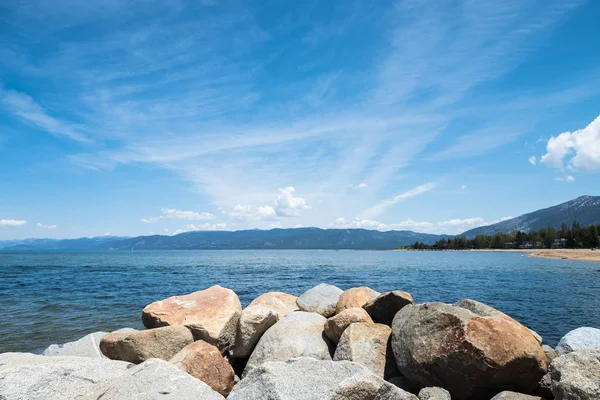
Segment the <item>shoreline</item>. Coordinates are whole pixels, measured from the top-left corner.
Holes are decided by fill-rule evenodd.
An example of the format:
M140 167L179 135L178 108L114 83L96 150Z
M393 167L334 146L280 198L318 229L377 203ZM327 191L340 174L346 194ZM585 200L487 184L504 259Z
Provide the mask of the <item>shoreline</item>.
M544 258L551 259L560 259L580 261L600 262L600 250L593 251L590 249L480 249L478 250L469 250L471 251L494 252L514 252L527 253L528 257Z

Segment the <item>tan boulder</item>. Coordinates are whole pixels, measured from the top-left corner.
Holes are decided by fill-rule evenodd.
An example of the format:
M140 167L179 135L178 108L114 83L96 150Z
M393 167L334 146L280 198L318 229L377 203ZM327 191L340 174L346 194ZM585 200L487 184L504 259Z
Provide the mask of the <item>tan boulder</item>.
M364 309L355 307L356 308L349 308L344 310L340 313L328 319L324 326L325 333L330 340L337 344L346 328L351 324L359 322L373 322L370 316Z
M164 327L140 331L126 332L115 332L105 335L100 342L99 346L102 353L110 359L126 361L137 364L151 358L156 358L164 360L169 360L183 348L194 341L192 333L185 327L180 325Z
M338 314L344 310L350 308L358 307L362 307L368 302L376 298L379 294L379 293L365 286L361 287L353 288L347 290L341 294L337 303L336 308L336 314Z
M490 400L543 400L541 397L537 396L533 396L521 393L514 392L510 391L504 391L500 393L499 393Z
M226 350L234 339L238 322L242 308L237 295L231 290L216 285L204 290L181 296L174 296L151 304L145 307L142 313L142 319L145 326L151 328L173 325L183 325L189 328L194 336L195 340L203 340L218 347L222 351Z
M531 393L547 371L546 357L538 342L528 329L510 317L484 304L470 300L451 305L440 303L430 303L406 306L397 313L392 325L392 347L398 369L407 378L423 387L434 386L443 387L451 393L452 399L461 400L490 398L503 390L512 390L523 393Z
M278 314L278 320L281 319L286 315L291 312L299 310L299 309L296 303L298 297L282 292L269 292L261 295L252 301L248 306L261 305L266 306Z
M385 324L390 326L396 313L405 306L410 304L414 304L413 296L406 292L397 290L383 293L366 303L363 307L370 315L374 322Z
M233 343L228 350L231 357L238 358L242 358L249 357L263 333L278 321L278 314L268 306L257 304L255 305L250 305L243 310L238 324L235 338Z
M185 347L174 356L169 362L183 370L192 376L204 382L217 392L226 397L233 388L235 381L235 374L233 369L229 363L222 356L218 348L204 341L200 340Z
M386 325L371 323L353 323L344 331L337 346L333 359L335 361L347 360L360 364L366 367L378 377L383 379L386 364L387 344L392 329Z

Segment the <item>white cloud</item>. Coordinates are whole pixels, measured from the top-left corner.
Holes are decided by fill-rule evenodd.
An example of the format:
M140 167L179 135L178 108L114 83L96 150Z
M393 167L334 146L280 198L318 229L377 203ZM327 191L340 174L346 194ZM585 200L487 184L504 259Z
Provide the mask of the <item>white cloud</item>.
M379 215L385 211L390 207L396 204L401 201L424 193L434 189L436 185L433 183L427 183L416 187L396 196L391 199L385 200L368 209L363 212L363 217L368 219Z
M369 186L365 183L363 182L356 185L352 184L349 184L349 188L354 189L362 189L367 187Z
M596 119L583 129L572 132L565 132L555 137L554 136L549 139L546 147L547 153L541 157L541 162L545 165L552 168L565 168L565 162L568 169L595 172L600 172L600 115Z
M464 190L468 188L468 186L466 185L461 185L460 188L462 190Z
M269 221L278 220L278 215L273 207L269 206L263 206L258 208L256 215L259 220L265 221Z
M37 223L36 226L40 228L51 230L53 230L57 229L57 225L46 225L41 223Z
M173 234L174 235L181 233L196 231L206 231L223 230L227 230L227 224L223 223L213 224L205 223L200 225L194 224L188 224L185 228L174 231ZM168 230L164 230L168 233Z
M535 166L537 162L537 159L535 155L531 156L528 160L531 165Z
M575 181L575 178L573 176L569 175L568 175L564 177L558 177L554 179L557 181L571 182Z
M233 209L228 215L232 217L235 222L239 222L244 223L248 222L254 219L254 214L250 205L236 205Z
M302 210L311 208L307 203L306 199L301 197L294 197L295 189L293 186L287 186L289 187L279 189L279 194L276 200L274 210L277 216L286 217L290 217L299 215L299 210Z
M216 218L213 214L206 212L202 212L184 211L175 209L171 209L163 208L161 211L162 215L158 217L141 218L141 222L148 223L154 223L164 219L171 219L194 220L207 220Z
M0 227L19 227L23 226L28 223L24 220L4 219L0 219Z

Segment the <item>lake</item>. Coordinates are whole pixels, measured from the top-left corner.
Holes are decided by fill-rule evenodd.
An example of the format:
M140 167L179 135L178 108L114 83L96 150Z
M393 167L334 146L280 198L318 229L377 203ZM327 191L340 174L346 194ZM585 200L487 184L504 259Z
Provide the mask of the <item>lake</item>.
M141 311L147 304L170 296L190 293L216 284L233 289L239 296L243 306L262 293L269 291L282 291L297 295L322 282L333 284L343 289L366 285L378 291L405 290L412 294L416 302L444 301L452 303L463 298L472 298L493 306L511 316L543 336L544 342L554 347L564 333L581 326L600 327L600 272L598 263L530 258L518 253L478 252L352 251L309 250L241 251L173 251L0 253L0 290L4 319L0 325L0 351L41 351L50 344L74 340L94 331L109 331L124 327L142 328Z

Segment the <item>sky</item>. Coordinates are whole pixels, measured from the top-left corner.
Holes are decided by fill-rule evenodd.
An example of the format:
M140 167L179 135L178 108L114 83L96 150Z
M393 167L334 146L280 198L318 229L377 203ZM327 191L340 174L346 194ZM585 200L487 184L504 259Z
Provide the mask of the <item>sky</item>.
M36 237L65 238L116 235L174 234L194 230L226 230L304 227L390 229L453 234L586 195L600 195L600 2L577 0L443 0L245 1L59 0L0 1L0 240Z

